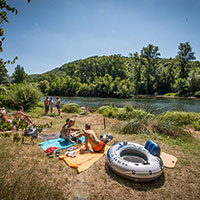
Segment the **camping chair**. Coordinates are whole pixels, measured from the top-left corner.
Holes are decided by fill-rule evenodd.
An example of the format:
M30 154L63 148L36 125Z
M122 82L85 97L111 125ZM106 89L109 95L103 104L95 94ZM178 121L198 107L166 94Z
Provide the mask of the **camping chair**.
M38 133L37 129L33 128L27 128L24 133L23 136L27 137L31 137L30 138L32 142L32 144L35 144L34 140L37 139L39 132Z

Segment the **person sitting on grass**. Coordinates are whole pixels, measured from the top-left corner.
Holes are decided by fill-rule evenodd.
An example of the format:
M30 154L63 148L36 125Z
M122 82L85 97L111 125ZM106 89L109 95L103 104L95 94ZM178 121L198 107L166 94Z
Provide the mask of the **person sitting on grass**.
M31 119L31 116L23 113L24 108L21 106L20 106L18 111L15 113L13 117L16 118L14 119L20 118L30 123L30 124L34 124L33 123Z
M12 120L7 119L6 114L6 109L5 108L1 108L0 111L0 119L2 119L4 123L5 122L7 124L12 122Z
M100 139L98 139L94 131L95 130L92 130L90 125L88 124L86 124L85 127L85 129L81 130L84 132L75 137L77 138L76 139L78 139L80 137L84 136L85 138L85 146L86 150L89 150L88 142L90 144L94 152L101 152L105 149L104 148L108 141L106 135L105 135Z
M14 128L13 123L12 125L12 120L7 118L6 113L7 115L7 112L5 108L0 108L0 124L2 124L6 123L8 125L7 129L8 127L8 130L13 130ZM1 132L2 130L1 129L3 128L0 128Z
M76 129L71 126L74 126L75 124L75 120L69 119L67 119L65 125L62 127L61 132L61 136L65 139L67 140L67 138L70 142L75 143L75 141L73 139L73 133L76 131L80 131L80 129Z

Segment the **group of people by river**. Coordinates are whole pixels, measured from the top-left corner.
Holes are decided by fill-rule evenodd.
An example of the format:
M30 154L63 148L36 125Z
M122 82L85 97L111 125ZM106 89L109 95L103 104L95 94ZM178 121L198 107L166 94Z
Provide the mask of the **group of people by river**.
M47 95L45 101L44 99L45 111L45 115L47 115L49 111L49 108L51 113L53 112L53 107L56 106L59 116L61 112L60 107L61 109L61 107L60 103L61 105L61 100L59 96L57 98L56 105L54 102L52 96L49 100L49 98Z

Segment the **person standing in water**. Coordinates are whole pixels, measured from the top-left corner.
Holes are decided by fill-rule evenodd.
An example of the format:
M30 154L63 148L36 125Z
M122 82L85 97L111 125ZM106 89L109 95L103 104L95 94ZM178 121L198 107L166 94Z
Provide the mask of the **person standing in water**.
M60 115L60 111L61 105L60 107L61 100L59 96L58 95L57 100L56 107L58 111L59 116Z

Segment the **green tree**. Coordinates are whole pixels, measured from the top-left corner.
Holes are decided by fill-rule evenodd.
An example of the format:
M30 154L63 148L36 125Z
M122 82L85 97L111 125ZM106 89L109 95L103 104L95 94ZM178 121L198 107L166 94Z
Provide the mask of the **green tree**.
M155 75L155 79L153 87L155 92L155 93L160 94L164 94L168 93L172 91L173 84L175 83L175 70L174 61L171 57L170 59L160 59L158 63L157 69Z
M24 68L19 65L17 65L17 68L16 66L15 71L12 75L13 79L12 83L21 83L26 80L27 80L29 76L25 73Z
M0 63L0 85L3 84L7 84L8 82L8 73L6 72L8 72L5 66L5 65Z
M156 46L151 45L153 44L149 44L148 47L143 47L142 52L141 50L141 55L142 61L144 65L145 69L146 86L146 94L150 94L151 91L152 93L152 85L151 76L154 75L155 71L155 67L157 63L158 57L159 55L160 57L160 53L158 52L159 48Z
M47 80L43 80L39 82L39 86L40 90L44 93L42 94L46 94L44 95L48 94L49 89L49 85L50 85L48 81Z
M192 52L192 48L189 43L190 42L185 42L187 43L180 43L179 47L177 48L179 49L178 54L176 57L179 62L180 70L180 78L187 78L188 76L189 69L190 65L189 66L189 61L194 60L196 59L194 55L194 52Z

